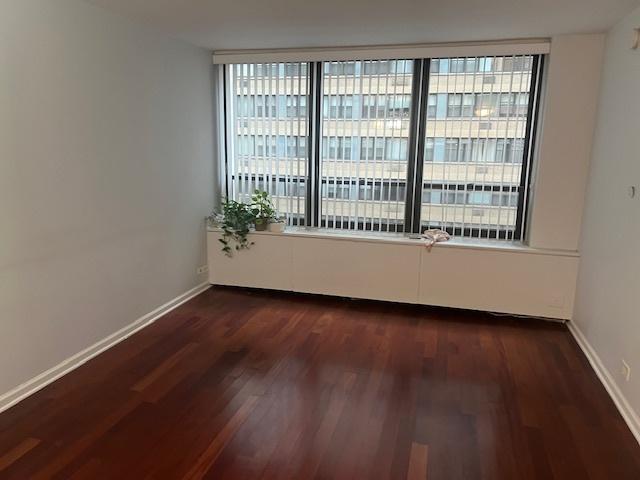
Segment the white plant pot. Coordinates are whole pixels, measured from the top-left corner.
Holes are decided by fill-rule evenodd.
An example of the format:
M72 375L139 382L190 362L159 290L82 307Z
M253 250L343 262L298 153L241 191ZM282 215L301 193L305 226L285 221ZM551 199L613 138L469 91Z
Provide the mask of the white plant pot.
M285 223L283 222L273 222L268 225L268 229L270 232L277 233L283 233L285 230Z

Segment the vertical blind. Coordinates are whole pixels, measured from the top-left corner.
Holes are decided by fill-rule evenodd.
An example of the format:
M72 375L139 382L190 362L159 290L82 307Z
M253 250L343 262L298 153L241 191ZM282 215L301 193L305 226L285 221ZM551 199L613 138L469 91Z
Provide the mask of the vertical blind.
M454 235L516 240L522 236L530 161L542 57L535 55L505 56L425 59L367 60L295 63L229 64L225 68L225 99L227 139L227 196L246 201L255 188L271 193L279 213L286 217L289 224L372 231L417 232L429 228L441 228Z

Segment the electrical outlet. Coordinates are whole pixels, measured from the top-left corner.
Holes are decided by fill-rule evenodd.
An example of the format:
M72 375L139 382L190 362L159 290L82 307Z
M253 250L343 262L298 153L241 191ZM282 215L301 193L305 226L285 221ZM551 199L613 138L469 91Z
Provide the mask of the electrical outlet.
M630 382L631 370L630 366L626 363L624 359L621 359L621 367L620 372L623 377L624 377L625 381Z
M196 269L197 274L201 274L209 272L208 271L208 266L205 265L200 267Z

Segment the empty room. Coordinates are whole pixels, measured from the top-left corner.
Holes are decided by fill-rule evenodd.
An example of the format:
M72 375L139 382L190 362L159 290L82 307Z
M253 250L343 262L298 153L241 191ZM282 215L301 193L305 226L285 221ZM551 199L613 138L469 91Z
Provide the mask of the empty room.
M628 480L640 480L640 0L338 1L242 0L0 0L0 479L77 479Z

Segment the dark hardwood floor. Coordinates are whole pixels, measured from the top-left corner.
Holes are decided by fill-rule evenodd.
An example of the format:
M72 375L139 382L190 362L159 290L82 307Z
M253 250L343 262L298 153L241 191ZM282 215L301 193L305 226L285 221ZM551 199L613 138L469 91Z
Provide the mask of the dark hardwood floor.
M280 293L213 288L33 396L0 415L0 478L31 479L254 479L571 479L640 479L640 448L564 325L539 321L493 317L488 314Z

